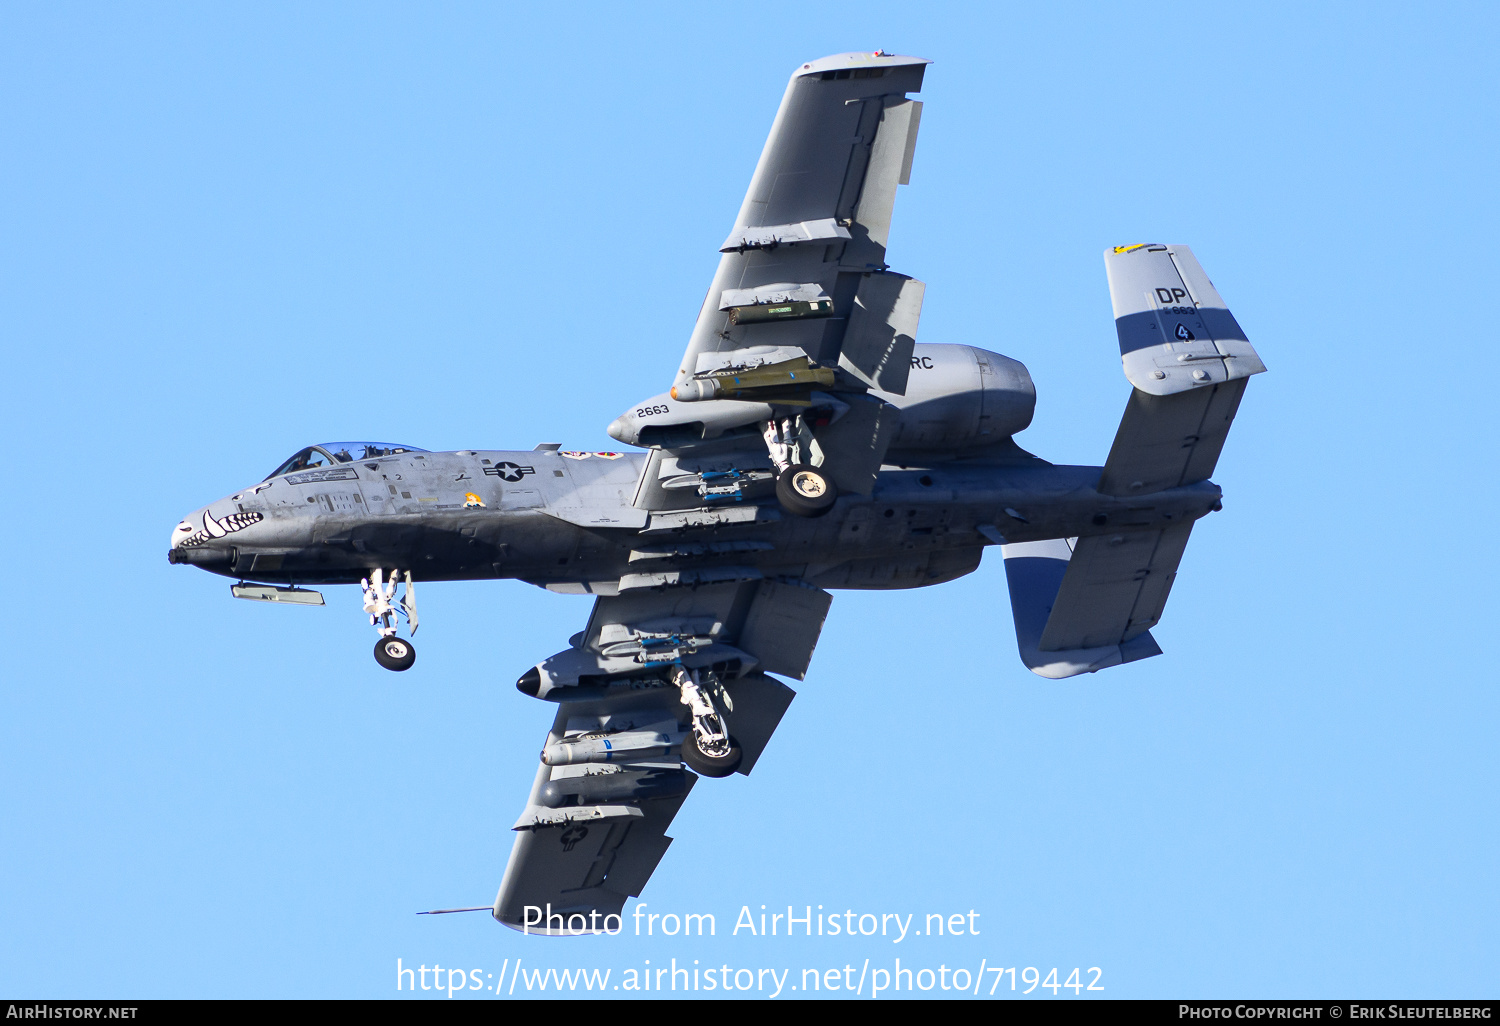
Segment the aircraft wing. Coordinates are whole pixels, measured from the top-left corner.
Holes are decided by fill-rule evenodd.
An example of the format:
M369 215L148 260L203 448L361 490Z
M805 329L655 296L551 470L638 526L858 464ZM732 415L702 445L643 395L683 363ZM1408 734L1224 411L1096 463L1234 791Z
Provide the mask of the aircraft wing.
M587 628L573 638L570 647L537 665L517 682L523 692L558 704L527 803L512 829L518 834L492 911L496 919L519 930L565 936L602 929L604 917L621 914L627 898L639 894L672 842L666 831L699 777L682 765L681 746L692 717L671 677L675 666L696 670L710 690L741 750L740 773L750 773L795 694L769 673L803 679L831 599L828 593L793 582L745 579L687 587L653 586L644 578L616 596L598 597Z
M807 63L793 73L734 226L719 249L723 255L674 382L680 384L711 365L712 354L759 346L796 347L825 367L840 367L858 382L903 395L924 287L919 281L887 271L885 253L897 185L908 182L922 106L905 95L920 90L927 61L919 58L858 53L833 56Z
M872 389L904 395L925 287L920 281L888 270L885 258L896 188L909 179L922 105L906 95L919 90L928 60L884 54L846 53L808 62L794 71L733 228L720 246L721 261L674 379L673 389L632 409L610 428L616 439L656 448L636 505L650 510L675 508L666 480L689 472L662 462L680 450L734 452L729 464L742 474L763 449L758 425L801 412L812 413L819 459L841 491L869 494L899 415L893 406L867 393Z

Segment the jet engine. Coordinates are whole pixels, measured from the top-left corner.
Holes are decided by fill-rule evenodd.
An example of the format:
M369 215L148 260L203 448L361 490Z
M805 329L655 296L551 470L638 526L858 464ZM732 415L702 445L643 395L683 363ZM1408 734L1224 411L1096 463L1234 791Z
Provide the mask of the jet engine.
M1025 429L1031 422L1035 405L1035 388L1027 370L1019 361L980 348L954 344L917 344L913 347L912 364L905 394L872 393L901 409L900 424L890 446L891 452L967 449L999 442Z
M973 449L1004 441L1030 424L1035 406L1035 389L1023 363L976 347L952 344L914 344L905 395L874 391L870 393L901 409L900 424L889 449L893 452L925 452ZM629 445L673 447L737 432L758 431L774 413L775 394L756 402L756 396L786 385L799 376L825 386L834 375L826 368L808 370L805 354L800 361L785 360L774 369L761 369L736 375L734 380L755 379L752 386L736 390L719 381L695 381L646 400L617 418L607 429L611 436ZM747 350L763 360L799 350Z

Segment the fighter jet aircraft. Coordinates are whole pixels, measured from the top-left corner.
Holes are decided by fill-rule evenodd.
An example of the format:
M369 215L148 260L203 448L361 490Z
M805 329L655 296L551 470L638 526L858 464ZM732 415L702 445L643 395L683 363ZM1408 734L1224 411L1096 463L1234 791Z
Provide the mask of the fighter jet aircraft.
M172 532L169 559L235 579L233 594L249 599L322 604L306 585L358 583L378 638L374 657L391 671L413 666L417 582L512 578L559 593L596 595L588 622L559 652L519 668L518 690L556 708L492 915L504 924L542 934L592 933L641 892L669 846L668 826L699 778L751 772L795 693L780 678L803 680L835 589L917 589L972 573L989 545L1003 555L1022 663L1042 677L1063 678L1161 654L1153 635L1194 522L1220 506L1220 488L1209 481L1249 377L1266 369L1189 249L1178 245L1119 245L1103 254L1125 374L1133 389L1104 467L1052 466L1012 440L1031 422L1036 392L1024 365L975 346L915 343L925 285L888 267L885 250L896 190L911 174L926 59L854 52L813 60L794 71L690 339L665 391L634 403L608 426L611 436L641 453L537 449L436 452L385 442L343 442L305 447L259 482L190 514Z

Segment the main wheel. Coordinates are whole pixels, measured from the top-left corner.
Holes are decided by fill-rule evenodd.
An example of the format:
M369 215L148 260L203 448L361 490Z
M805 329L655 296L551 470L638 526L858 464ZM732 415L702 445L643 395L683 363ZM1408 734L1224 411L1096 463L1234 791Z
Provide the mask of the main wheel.
M713 778L726 777L734 773L739 766L742 758L742 751L738 743L731 736L728 740L727 752L720 755L711 755L705 752L699 747L696 735L690 728L682 744L682 758L689 768L702 775Z
M776 492L779 501L784 508L795 515L803 517L818 517L827 513L833 506L837 498L837 489L831 478L820 468L804 464L794 464L781 473L776 480Z
M384 668L394 671L403 671L409 669L415 662L415 649L411 642L392 636L378 639L374 652L375 659Z

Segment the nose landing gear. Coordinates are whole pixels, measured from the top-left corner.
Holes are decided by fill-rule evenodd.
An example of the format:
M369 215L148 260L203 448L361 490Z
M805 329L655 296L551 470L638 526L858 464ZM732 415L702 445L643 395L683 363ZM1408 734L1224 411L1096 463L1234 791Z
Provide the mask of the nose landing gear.
M364 611L370 615L370 624L378 629L380 636L374 651L376 661L384 668L394 671L403 671L411 667L415 660L415 647L411 642L397 637L398 613L405 616L408 622L408 634L414 635L419 623L414 595L414 585L409 571L404 573L405 589L399 604L393 602L399 581L403 576L399 570L391 570L389 581L384 580L384 571L377 567L369 577L360 581L364 594Z
M380 638L376 643L374 654L376 661L384 668L394 671L403 671L411 667L415 660L415 648L410 642L393 636Z

